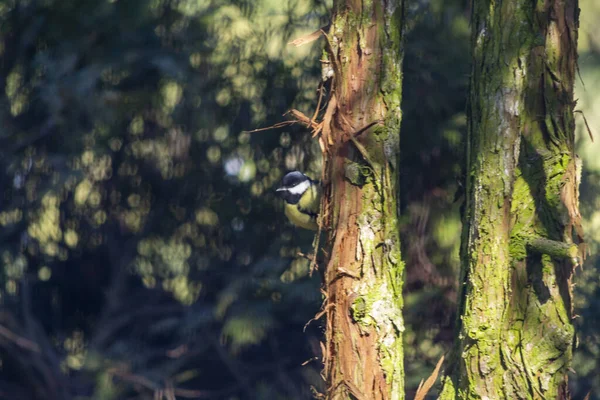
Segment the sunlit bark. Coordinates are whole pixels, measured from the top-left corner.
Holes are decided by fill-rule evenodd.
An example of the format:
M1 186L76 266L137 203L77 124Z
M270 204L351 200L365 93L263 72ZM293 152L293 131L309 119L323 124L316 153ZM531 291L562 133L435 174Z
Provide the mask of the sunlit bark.
M325 280L327 327L324 357L328 399L404 399L402 333L404 329L402 314L402 290L404 266L401 260L397 209L399 136L400 122L403 2L399 0L337 1L327 35L325 77L332 76L330 95L320 138L325 160L324 177L325 199L323 209L323 226L328 228L328 253Z
M467 200L463 234L460 317L456 351L449 375L440 398L483 398L494 399L567 398L566 373L571 363L574 334L572 322L571 277L578 248L573 242L582 240L578 207L578 182L574 149L573 87L576 70L576 52L578 13L577 0L497 1L475 0L472 19L473 62L468 114L469 118Z

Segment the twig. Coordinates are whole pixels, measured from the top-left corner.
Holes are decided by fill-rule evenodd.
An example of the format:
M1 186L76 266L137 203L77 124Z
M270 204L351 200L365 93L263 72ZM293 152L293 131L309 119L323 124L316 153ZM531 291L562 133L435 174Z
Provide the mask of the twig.
M443 354L436 366L434 370L427 380L423 384L422 380L417 391L414 400L424 400L427 394L437 379L440 370L444 360Z
M314 255L310 254L305 254L301 252L298 252L297 255L298 256L306 259L312 262L314 259Z
M325 306L325 307L306 323L303 329L303 332L307 330L306 329L310 323L319 319L325 315L329 309L330 308L334 306L334 304L332 303L327 303Z
M307 35L301 37L287 43L296 46L297 47L301 46L305 44L310 43L316 40L322 36L320 35L323 35L325 30L328 29L329 25L326 25L315 31Z
M579 113L581 114L584 120L585 125L587 129L588 134L593 144L594 140L591 129L585 116L582 110L576 110L573 112Z
M323 86L323 82L322 81L319 85L318 92L319 90L319 96L316 109L315 108L315 112L312 118L311 119L311 123L316 119L320 110L321 103L323 96L324 90Z
M0 324L0 335L22 348L38 353L40 352L40 348L38 344L30 340L20 336L10 330L4 326Z
M301 364L301 366L305 366L310 363L319 359L318 357L311 357L311 358L305 361Z
M252 133L264 131L281 128L281 127L288 126L295 124L295 123L299 121L284 121L286 122L281 122L268 127L260 128L249 131L243 131L243 133Z
M383 124L383 121L381 120L376 120L364 126L353 133L352 136L354 138L365 132L370 128L375 125L379 125Z

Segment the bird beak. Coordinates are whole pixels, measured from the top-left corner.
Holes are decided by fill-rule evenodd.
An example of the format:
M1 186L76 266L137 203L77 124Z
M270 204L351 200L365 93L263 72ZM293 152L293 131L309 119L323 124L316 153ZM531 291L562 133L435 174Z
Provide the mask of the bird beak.
M281 192L286 190L286 188L278 188L277 187L276 192Z

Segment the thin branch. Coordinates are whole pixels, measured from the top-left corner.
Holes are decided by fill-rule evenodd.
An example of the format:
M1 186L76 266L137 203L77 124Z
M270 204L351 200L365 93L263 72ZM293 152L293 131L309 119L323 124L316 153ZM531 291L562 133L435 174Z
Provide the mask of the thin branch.
M580 113L582 116L584 120L585 125L589 136L593 144L594 140L591 129L585 116L582 110L576 110L573 112L578 113Z
M296 47L298 47L308 43L310 43L320 38L329 27L329 25L326 25L315 31L309 34L296 39L287 43L293 45Z
M40 352L40 348L38 344L32 341L13 332L4 326L0 324L0 335L22 348L38 353Z

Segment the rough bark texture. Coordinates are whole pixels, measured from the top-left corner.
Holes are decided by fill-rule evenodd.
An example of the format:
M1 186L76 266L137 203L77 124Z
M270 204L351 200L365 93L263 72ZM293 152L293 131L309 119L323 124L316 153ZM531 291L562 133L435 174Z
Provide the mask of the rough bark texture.
M402 333L404 329L402 315L402 292L404 265L401 260L397 208L397 160L399 149L402 50L401 46L403 7L402 0L336 1L331 25L327 37L325 77L333 75L329 100L320 139L325 158L324 185L323 225L328 227L328 258L325 279L327 326L324 354L324 373L327 383L327 399L404 399Z
M574 332L571 320L571 276L577 251L572 242L582 240L578 207L578 182L574 149L573 85L576 68L578 0L519 0L503 1L475 0L472 18L473 61L469 110L467 198L463 235L460 314L458 344L449 376L445 381L441 398L523 399L538 398L556 399L568 397L566 373L571 363Z

